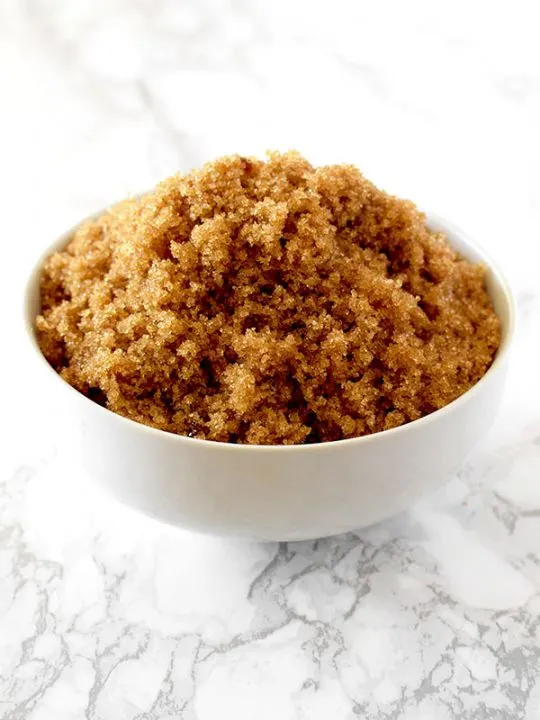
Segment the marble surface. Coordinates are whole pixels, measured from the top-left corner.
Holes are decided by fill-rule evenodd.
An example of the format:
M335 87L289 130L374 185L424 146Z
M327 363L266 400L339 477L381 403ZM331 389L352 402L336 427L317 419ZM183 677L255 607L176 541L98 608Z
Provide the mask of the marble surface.
M500 2L357 1L129 0L24 0L0 3L0 186L2 193L2 280L0 284L2 402L0 452L0 718L8 720L133 720L137 719L334 720L394 718L413 720L540 718L540 301L538 277L540 265L540 70L535 1ZM262 153L266 148L299 148L314 162L352 161L381 186L456 221L486 246L505 268L519 299L519 328L504 407L494 428L449 485L396 519L357 533L303 544L254 544L201 537L157 524L105 498L66 460L62 440L55 431L55 408L41 408L38 396L25 394L32 367L21 340L19 304L22 280L35 257L54 237L87 213L170 174L225 152Z

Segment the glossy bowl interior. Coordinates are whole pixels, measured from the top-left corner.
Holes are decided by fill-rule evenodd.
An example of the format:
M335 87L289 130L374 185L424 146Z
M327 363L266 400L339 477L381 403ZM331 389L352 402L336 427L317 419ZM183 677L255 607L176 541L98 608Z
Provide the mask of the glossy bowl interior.
M66 244L74 230L62 235L39 259L27 283L24 316L29 350L35 357L36 373L40 374L38 402L62 408L57 430L63 447L85 471L117 499L165 522L207 533L265 540L296 540L330 535L375 523L406 509L415 499L449 479L458 469L467 453L491 425L499 405L505 378L508 352L514 331L515 313L513 298L502 274L484 252L460 230L443 219L428 214L428 224L433 230L445 232L451 244L465 257L487 267L487 287L502 325L502 343L490 370L472 389L444 408L407 425L361 438L303 446L244 446L188 438L153 429L124 418L92 402L63 381L43 357L35 337L34 322L39 310L39 273L45 257Z

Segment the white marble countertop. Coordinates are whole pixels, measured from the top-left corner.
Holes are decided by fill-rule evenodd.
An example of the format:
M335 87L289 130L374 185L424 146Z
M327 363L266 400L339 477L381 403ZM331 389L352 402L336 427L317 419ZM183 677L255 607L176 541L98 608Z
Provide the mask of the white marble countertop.
M7 720L136 720L223 720L349 720L355 717L415 720L540 718L540 293L540 71L535 0L507 3L461 0L452 3L285 0L25 1L0 4L0 185L2 193L2 280L0 284L2 403L0 453L0 718ZM84 215L175 172L225 152L255 153L295 146L315 162L354 162L377 183L455 221L486 246L505 268L517 294L520 324L503 410L488 437L450 484L396 519L354 534L301 544L253 544L201 537L160 525L113 503L65 463L51 408L45 413L24 391L31 365L20 342L19 287L33 259L54 237Z

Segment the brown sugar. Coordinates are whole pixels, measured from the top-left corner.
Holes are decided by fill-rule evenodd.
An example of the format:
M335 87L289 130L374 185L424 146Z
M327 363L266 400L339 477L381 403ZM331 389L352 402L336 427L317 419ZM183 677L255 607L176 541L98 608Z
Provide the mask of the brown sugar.
M380 191L351 166L313 167L297 153L271 154L266 162L237 156L221 158L190 174L171 177L142 198L123 201L96 220L86 222L74 233L65 250L47 258L41 280L42 309L37 321L39 344L48 361L67 382L95 401L128 418L170 432L217 441L257 444L313 443L366 435L410 422L448 404L475 384L489 367L500 342L500 327L484 286L484 269L458 256L442 234L427 230L423 214L412 204Z

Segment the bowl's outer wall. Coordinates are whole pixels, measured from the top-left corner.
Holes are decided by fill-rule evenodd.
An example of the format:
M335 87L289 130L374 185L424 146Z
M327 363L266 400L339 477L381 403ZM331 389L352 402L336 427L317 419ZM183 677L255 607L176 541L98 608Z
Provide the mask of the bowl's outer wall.
M236 446L193 440L146 428L105 410L67 386L42 359L41 363L40 398L63 406L60 432L66 452L72 449L74 461L118 499L166 522L213 534L240 536L268 540L291 540L323 536L369 525L404 510L423 493L441 484L456 472L466 454L492 423L500 402L506 371L506 353L474 389L441 411L396 430L350 441L289 448ZM488 269L487 285L503 326L503 347L508 343L513 322L511 301L497 272ZM430 218L431 228L444 231L455 248L473 261L485 261L485 256L448 223ZM36 349L32 327L39 305L37 268L29 283L25 317Z
M449 478L458 468L466 453L490 424L496 412L502 386L502 371L490 378L472 403L461 404L456 410L429 424L411 426L410 432L387 436L380 434L365 444L326 445L311 453L277 453L263 449L234 454L213 444L193 443L178 444L166 434L135 434L129 425L115 423L113 415L96 412L97 407L81 413L74 402L64 437L74 436L74 448L87 471L118 498L168 522L203 531L270 539L297 539L332 534L371 524L404 510L422 493Z

